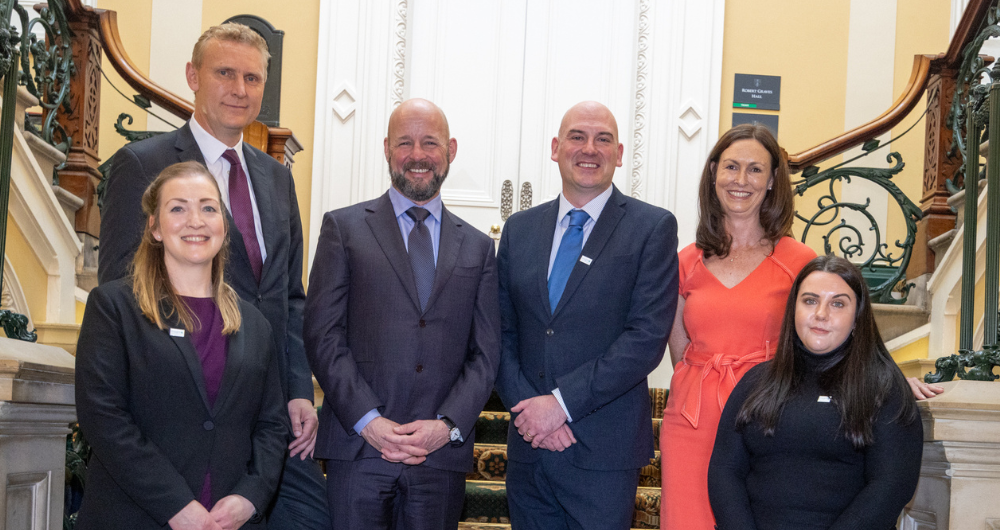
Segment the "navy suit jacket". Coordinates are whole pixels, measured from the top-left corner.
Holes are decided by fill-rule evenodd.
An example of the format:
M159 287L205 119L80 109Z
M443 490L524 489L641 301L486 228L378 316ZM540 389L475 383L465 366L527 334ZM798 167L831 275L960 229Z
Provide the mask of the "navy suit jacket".
M471 470L475 423L493 387L499 360L499 317L494 241L443 208L434 284L425 310L421 312L411 265L388 193L376 199L325 214L310 277L305 326L305 343L312 368L325 394L315 452L317 458L344 460L381 457L352 427L373 408L399 424L445 416L458 425L465 443L447 445L430 454L424 464L432 468L463 472Z
M243 495L262 514L276 490L284 461L289 418L279 388L269 324L248 302L240 301L242 327L228 338L227 357L219 392L213 406L209 406L200 359L188 335L176 336L159 328L143 315L134 298L129 278L100 285L90 292L80 334L76 360L76 402L81 430L94 451L87 470L87 485L76 528L80 530L138 530L163 528L172 517L200 495L206 471L210 471L212 496L215 500L231 494ZM243 528L265 528L264 522L249 522ZM183 329L182 325L168 317L170 327Z
M623 195L615 188L581 251L592 262L577 261L554 313L549 306L547 280L549 262L559 205L558 199L510 216L503 230L498 259L502 324L502 357L496 388L508 409L525 399L546 394L558 387L573 421L570 426L578 442L563 453L573 465L584 469L603 470L636 469L646 465L654 455L650 400L646 377L661 361L676 308L678 289L676 220L670 212ZM508 435L508 459L520 462L534 462L545 449L533 449L518 433L511 420Z
M256 307L270 323L278 357L281 385L285 399L303 398L313 401L314 390L302 339L302 314L305 297L302 282L302 230L293 179L290 170L266 154L244 143L243 151L257 203L267 256L258 284L253 274L242 236L228 211L226 215L230 234L229 256L225 278L241 298ZM139 244L146 221L142 213L141 198L146 188L164 168L177 162L192 161L206 163L187 123L180 129L124 146L114 155L102 206L98 278L101 284L126 276L133 255Z

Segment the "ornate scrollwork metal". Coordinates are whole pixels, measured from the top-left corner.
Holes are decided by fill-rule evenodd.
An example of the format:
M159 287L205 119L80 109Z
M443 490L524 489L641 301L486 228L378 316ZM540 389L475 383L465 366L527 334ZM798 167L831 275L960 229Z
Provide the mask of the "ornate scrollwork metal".
M126 113L121 113L114 125L116 132L126 138L129 143L145 139L162 134L162 131L132 131L125 128L122 122L127 120L126 125L131 125L133 122L133 117Z
M501 193L501 218L505 223L512 213L513 209L513 185L510 179L503 181Z
M521 188L519 204L519 210L522 211L531 208L532 204L532 185L528 182L523 182Z
M37 332L27 330L28 324L28 318L24 315L13 312L14 311L0 309L0 324L3 328L5 333L8 338L31 342L37 341Z
M980 350L959 350L958 354L939 358L935 362L936 373L925 375L924 380L929 383L940 383L950 381L957 377L964 380L993 381L1000 377L993 374L993 368L1000 365L1000 349L996 346L987 346Z
M16 3L12 6L19 17L23 33L20 38L21 64L20 81L47 111L41 130L42 139L62 152L67 153L73 141L56 119L57 111L61 106L65 112L70 112L69 101L71 85L70 78L77 73L72 55L72 36L62 0L53 0L41 9L37 18L30 19L25 9ZM40 40L34 32L35 27L42 27L47 38Z
M826 193L817 200L817 212L807 217L796 211L796 217L805 223L801 238L804 243L813 229L826 230L822 235L825 254L833 254L835 243L837 253L849 259L869 256L859 266L868 278L886 278L871 288L872 301L879 303L903 304L912 285L906 283L905 273L916 237L917 222L922 216L922 212L896 185L891 178L901 172L904 166L901 155L892 151L885 159L894 166L887 168L836 167L820 172L816 167L804 170L804 178L793 183L795 194L802 196L811 188L823 183L828 185ZM886 242L877 221L867 210L871 203L870 198L862 204L843 200L837 197L836 183L850 184L852 178L864 179L883 188L896 203L905 219L907 234L903 241L895 240L893 250ZM857 212L870 224L866 231L852 225L842 216L845 210ZM867 152L877 149L877 143L864 147ZM865 232L871 233L872 241L866 241ZM893 296L893 291L898 291L900 297Z
M1000 37L1000 3L989 8L984 26L973 40L967 44L962 53L963 57L956 80L956 86L946 124L954 132L949 155L961 156L963 162L956 171L953 179L947 181L946 186L953 195L964 188L967 130L966 132L966 107L969 102L978 102L975 106L977 114L987 112L985 106L980 104L985 98L989 86L978 82L985 76L992 80L1000 80L1000 64L994 64L991 69L980 54L984 42L992 38ZM983 124L987 121L983 116Z

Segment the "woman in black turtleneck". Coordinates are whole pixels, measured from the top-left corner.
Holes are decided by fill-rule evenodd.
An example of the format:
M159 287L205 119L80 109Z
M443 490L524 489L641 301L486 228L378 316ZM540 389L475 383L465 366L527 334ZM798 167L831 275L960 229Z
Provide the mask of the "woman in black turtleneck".
M775 358L752 369L739 383L726 404L720 423L708 474L710 500L719 530L838 529L886 530L894 528L900 511L912 496L919 476L923 431L911 390L879 337L866 285L859 270L846 259L824 255L808 263L797 276L789 297Z

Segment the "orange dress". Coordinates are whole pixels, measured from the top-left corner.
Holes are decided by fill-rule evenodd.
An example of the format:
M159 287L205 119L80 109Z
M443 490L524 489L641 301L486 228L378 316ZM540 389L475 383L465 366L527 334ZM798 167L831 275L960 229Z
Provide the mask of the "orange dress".
M773 253L742 281L731 289L724 287L704 265L702 251L692 244L679 252L679 295L684 298L683 320L690 342L672 377L668 402L664 414L660 439L662 473L661 528L665 530L713 530L715 521L708 497L707 471L721 413L727 399L738 381L749 369L773 356L788 295L796 274L816 255L813 250L789 237L783 237L776 245Z

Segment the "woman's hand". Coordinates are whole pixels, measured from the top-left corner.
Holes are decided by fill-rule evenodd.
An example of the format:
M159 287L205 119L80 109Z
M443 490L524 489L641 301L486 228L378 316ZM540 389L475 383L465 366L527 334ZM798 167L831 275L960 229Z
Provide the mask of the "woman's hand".
M189 504L171 518L168 522L169 527L173 530L221 530L222 528L205 508L198 501L192 500Z
M944 388L938 385L926 383L915 377L906 378L916 399L921 400L934 397L939 394L945 392Z
M236 530L243 526L255 513L255 509L252 503L244 497L236 494L232 494L220 499L214 506L211 512L212 517L219 527L225 530Z

